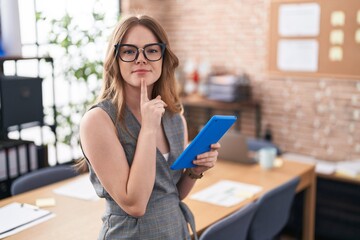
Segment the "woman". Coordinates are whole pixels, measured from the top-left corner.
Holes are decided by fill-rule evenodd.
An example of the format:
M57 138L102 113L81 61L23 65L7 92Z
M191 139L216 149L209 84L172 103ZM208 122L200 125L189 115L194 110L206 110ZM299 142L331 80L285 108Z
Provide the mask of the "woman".
M165 31L155 20L147 16L125 18L117 25L110 41L104 65L104 80L98 103L85 114L81 122L80 133L82 147L90 172L90 178L98 195L106 200L106 211L103 217L103 224L99 239L190 239L187 221L194 228L192 213L181 200L187 196L197 179L202 177L203 172L214 166L218 156L219 143L213 144L210 152L199 155L194 162L197 166L191 169L176 171L170 170L170 166L181 153L187 144L187 129L178 95L176 91L175 69L178 65L178 59L171 50Z

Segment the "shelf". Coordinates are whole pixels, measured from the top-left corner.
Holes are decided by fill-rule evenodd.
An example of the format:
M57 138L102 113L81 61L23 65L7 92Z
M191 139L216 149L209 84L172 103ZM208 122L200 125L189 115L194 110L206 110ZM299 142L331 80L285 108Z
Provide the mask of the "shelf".
M241 131L241 115L242 111L247 110L253 110L255 113L254 126L255 124L255 136L259 138L261 134L261 112L260 105L258 102L251 99L237 102L226 102L211 100L201 96L197 94L192 94L181 98L182 103L185 111L185 116L187 117L189 130L189 139L192 139L197 134L199 125L204 124L212 115L214 110L228 111L237 116L238 118L236 126L237 130ZM196 109L196 117L190 115L195 113L191 109ZM202 116L205 114L207 116Z

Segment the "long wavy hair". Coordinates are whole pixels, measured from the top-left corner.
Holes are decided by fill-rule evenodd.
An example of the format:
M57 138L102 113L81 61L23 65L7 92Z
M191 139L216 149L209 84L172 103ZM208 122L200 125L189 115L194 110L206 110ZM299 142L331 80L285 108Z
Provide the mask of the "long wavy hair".
M177 85L175 78L175 70L179 63L177 56L171 51L170 44L166 33L160 24L154 19L145 15L133 16L122 19L116 26L109 43L104 64L103 83L101 91L98 98L98 102L105 100L111 100L113 104L117 107L117 115L118 119L122 124L124 113L126 92L124 90L124 86L125 82L121 74L119 64L120 59L117 56L114 45L121 43L128 30L137 25L141 25L149 29L155 36L160 43L166 43L166 48L163 58L162 71L159 79L154 84L153 90L151 94L151 98L161 95L163 101L167 103L167 110L173 113L178 113L182 111L182 108L180 103Z
M125 35L133 26L141 25L149 29L155 36L160 43L166 43L166 48L162 60L163 61L161 74L159 79L155 83L151 95L151 99L161 94L161 98L167 105L166 111L173 113L177 113L182 112L182 106L179 99L179 95L178 86L175 77L175 70L179 63L177 56L171 51L170 44L166 33L160 24L154 19L145 15L140 16L133 16L122 18L116 26L109 41L109 42L103 68L103 81L101 90L97 100L98 103L105 100L110 100L116 106L117 112L117 119L122 126L126 126L123 123L124 117L126 92L124 90L124 86L125 82L121 74L119 63L120 60L117 56L114 45L122 42ZM87 167L84 157L76 163L75 167L80 171L87 171Z

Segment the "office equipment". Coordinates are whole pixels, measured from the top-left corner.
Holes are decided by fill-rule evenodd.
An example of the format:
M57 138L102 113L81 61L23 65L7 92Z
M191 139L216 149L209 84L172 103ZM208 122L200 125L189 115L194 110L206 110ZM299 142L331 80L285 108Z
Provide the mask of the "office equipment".
M0 238L4 238L14 234L29 227L39 223L44 220L46 220L55 215L49 211L37 208L38 207L27 204L14 202L14 203L9 204L0 208Z
M0 198L8 197L11 196L10 190L12 182L18 177L31 171L38 169L44 165L44 161L40 156L38 147L32 141L16 140L4 140L0 142Z
M360 178L349 177L335 173L329 174L317 173L316 184L316 204L315 227L315 239L358 239L360 235L360 210L359 206L360 198ZM301 235L302 222L301 218L304 205L303 203L302 194L297 194L295 197L290 217L286 227L285 231L289 233L296 233L296 236L291 236L298 240Z
M315 236L319 239L358 239L360 235L360 210L359 206L360 198L360 177L355 178L344 175L340 175L336 173L330 174L317 174L316 199ZM301 209L302 205L298 204L297 216L301 215ZM292 217L293 223L299 226L296 222L297 218ZM299 202L297 195L295 204ZM298 231L298 228L294 231Z
M360 36L358 14L360 7L360 1L356 0L348 0L345 5L337 0L316 0L314 1L294 0L289 1L282 0L278 1L271 1L270 10L270 26L269 69L273 75L290 76L303 76L307 77L316 76L316 77L327 76L342 78L349 78L358 79L360 75L360 69L356 63L360 61Z
M47 71L48 73L44 79L43 84L51 87L50 92L52 92L51 99L43 99L45 102L43 104L49 107L46 112L46 117L43 122L43 124L38 124L42 122L37 119L33 120L35 115L34 113L31 113L30 117L25 116L25 118L32 118L31 123L25 122L23 124L12 126L8 129L3 129L0 122L0 137L7 138L8 131L19 131L20 137L21 139L21 129L26 128L37 126L46 126L50 128L53 134L53 141L51 142L47 141L45 146L43 141L39 147L38 148L41 160L48 162L47 155L47 145L51 145L55 147L55 159L58 163L57 138L57 126L58 128L57 118L58 110L55 103L55 99L54 60L50 57L33 57L8 56L4 57L0 57L0 75L8 79L16 79L17 75L21 75L20 71L22 64L30 64L31 67L32 62L35 62L39 71L37 73L37 77L20 77L21 80L27 79L34 80L36 85L36 79L40 79L40 72L45 69L49 69L47 68L50 67L51 71ZM15 69L15 76L10 76L6 75L5 67L9 65L13 65ZM19 109L23 110L23 108L28 111L33 109L25 109L25 107L21 105ZM27 96L29 91L25 89L23 93ZM40 137L43 140L42 131L39 131ZM36 113L39 114L38 110L40 106L36 106ZM31 102L26 104L34 104L33 98ZM42 95L41 94L35 97L39 99ZM0 83L0 95L2 91ZM39 91L37 84L36 91ZM40 109L44 108L41 104ZM10 101L13 97L11 94L11 96ZM24 89L21 89L20 92L24 90ZM48 100L52 103L49 104ZM32 97L34 96L32 91ZM12 107L11 102L9 103Z
M232 75L222 75L210 76L207 85L208 89L207 90L207 99L215 100L227 102L231 102L249 100L251 96L250 81L247 75L243 74L245 75L240 76Z
M220 139L232 125L233 125L237 118L233 116L214 115L208 122L201 131L187 147L171 166L171 169L174 170L185 168L190 168L196 166L193 162L196 158L196 156L205 152L210 151L211 147L210 148L211 144L217 143Z
M43 112L42 93L42 78L34 78L14 76L0 76L0 85L1 107L1 127L3 136L5 136L9 127L14 126L21 125L27 123L31 123L35 122L39 125L43 125L43 120L44 116Z
M11 187L11 194L14 195L18 194L46 185L59 181L69 178L77 176L78 174L72 166L66 165L61 165L59 166L49 167L41 169L31 172L16 179L13 183Z
M219 153L218 158L241 163L256 163L255 159L249 156L249 151L246 137L239 132L237 131L228 131L226 135L219 141L221 145L221 147L218 151Z
M232 240L246 240L249 226L252 219L256 211L258 206L257 202L252 202L247 205L243 208L240 209L234 213L215 223L205 230L200 236L200 240L217 240L221 239Z
M259 206L250 225L249 234L249 239L254 240L273 239L285 226L287 222L290 212L292 202L295 195L296 189L301 179L297 177L264 194L258 201Z

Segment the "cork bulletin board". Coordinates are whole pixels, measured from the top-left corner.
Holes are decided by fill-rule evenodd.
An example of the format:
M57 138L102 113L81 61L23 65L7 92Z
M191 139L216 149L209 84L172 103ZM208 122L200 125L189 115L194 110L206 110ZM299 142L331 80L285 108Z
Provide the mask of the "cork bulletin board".
M360 78L360 0L318 0L314 1L306 0L272 0L270 7L269 70L270 74L289 76L306 76L310 77L319 76L329 76L339 78Z

